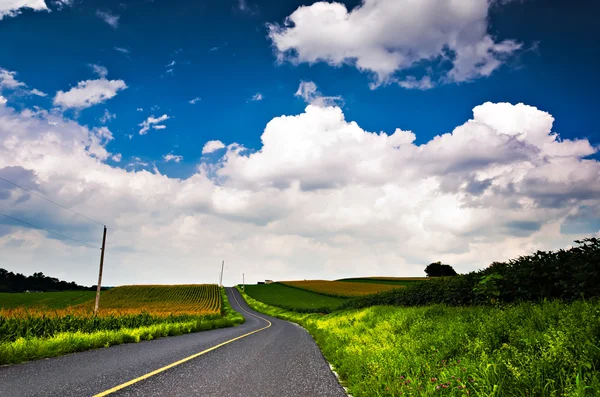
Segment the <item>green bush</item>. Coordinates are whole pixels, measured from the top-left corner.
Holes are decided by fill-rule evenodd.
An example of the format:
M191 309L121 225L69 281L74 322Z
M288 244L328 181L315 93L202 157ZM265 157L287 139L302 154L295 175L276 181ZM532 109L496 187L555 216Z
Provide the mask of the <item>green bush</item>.
M534 254L505 262L495 262L487 268L479 271L457 276L437 278L425 281L411 283L405 287L347 301L341 308L360 308L378 305L416 306L434 304L444 304L454 306L489 304L550 300L557 299L565 301L573 301L579 299L588 299L600 296L600 239L591 238L575 242L579 245L570 249L551 252L538 251Z

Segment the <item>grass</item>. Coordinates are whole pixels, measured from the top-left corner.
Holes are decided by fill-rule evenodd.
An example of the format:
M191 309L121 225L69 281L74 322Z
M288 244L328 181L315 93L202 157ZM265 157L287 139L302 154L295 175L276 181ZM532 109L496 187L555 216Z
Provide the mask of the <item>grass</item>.
M408 277L404 278L384 277L366 277L364 278L351 278L336 280L338 281L358 283L378 284L383 285L406 286L412 284L416 282L428 280L428 278L424 277L423 278L417 277L412 278Z
M256 299L271 305L289 310L293 310L299 312L320 312L325 313L330 312L348 300L344 298L334 297L328 296L291 287L278 283L271 283L273 284L245 285L245 292Z
M373 294L393 289L403 287L400 285L387 285L372 283L362 283L338 281L314 280L305 280L303 281L281 281L280 283L287 286L334 297L348 298Z
M61 309L76 305L87 301L95 299L95 291L63 291L65 292L9 293L0 293L0 309L9 309L25 307L26 308L38 308Z
M8 364L118 344L153 339L160 337L238 325L244 322L243 317L232 309L223 290L214 285L186 286L140 286L115 288L116 293L104 292L100 302L113 307L104 308L98 316L94 316L89 302L68 308L51 310L39 308L28 309L24 308L0 310L0 364Z
M268 305L243 294L250 307L263 313L299 323L311 333L327 359L334 366L352 396L524 396L556 397L561 396L594 396L600 388L600 304L596 301L526 303L504 307L451 307L440 305L404 308L387 306L379 306L356 310L345 310L326 315L297 313Z

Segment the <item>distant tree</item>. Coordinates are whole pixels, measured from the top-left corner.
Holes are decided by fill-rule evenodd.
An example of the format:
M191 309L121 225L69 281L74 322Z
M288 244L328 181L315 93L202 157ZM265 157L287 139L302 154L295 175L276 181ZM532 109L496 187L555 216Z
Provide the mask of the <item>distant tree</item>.
M24 276L23 274L10 272L5 269L0 268L0 292L21 292L26 290L47 291L81 290L87 290L89 287L81 286L73 282L62 281L57 278L47 276L40 272L36 272L29 276Z
M450 265L444 264L438 261L430 264L425 268L425 272L428 277L436 277L453 276L457 275L456 271Z

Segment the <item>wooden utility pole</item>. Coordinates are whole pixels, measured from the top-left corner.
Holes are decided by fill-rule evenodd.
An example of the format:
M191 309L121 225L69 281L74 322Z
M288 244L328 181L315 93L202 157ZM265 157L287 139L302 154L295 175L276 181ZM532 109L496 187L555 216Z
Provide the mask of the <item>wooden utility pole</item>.
M242 290L245 291L245 276L243 272L243 283Z
M105 249L107 229L106 226L104 226L102 246L101 251L100 264L98 281L97 286L96 297L95 302L94 315L96 315L99 308L99 303L101 287L102 275Z
M222 263L222 266L220 278L220 284L221 288L223 286L222 282L223 276L224 264L224 260Z

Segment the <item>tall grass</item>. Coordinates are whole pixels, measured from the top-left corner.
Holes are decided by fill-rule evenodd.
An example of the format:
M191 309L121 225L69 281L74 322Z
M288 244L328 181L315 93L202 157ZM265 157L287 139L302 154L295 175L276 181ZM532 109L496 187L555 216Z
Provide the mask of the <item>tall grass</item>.
M248 304L255 310L301 324L312 334L327 359L332 363L353 396L427 396L434 395L457 396L594 396L600 388L600 305L597 301L560 302L522 303L502 308L486 307L450 307L442 305L403 308L380 306L357 310L346 310L327 315L295 313L261 303L245 295Z

